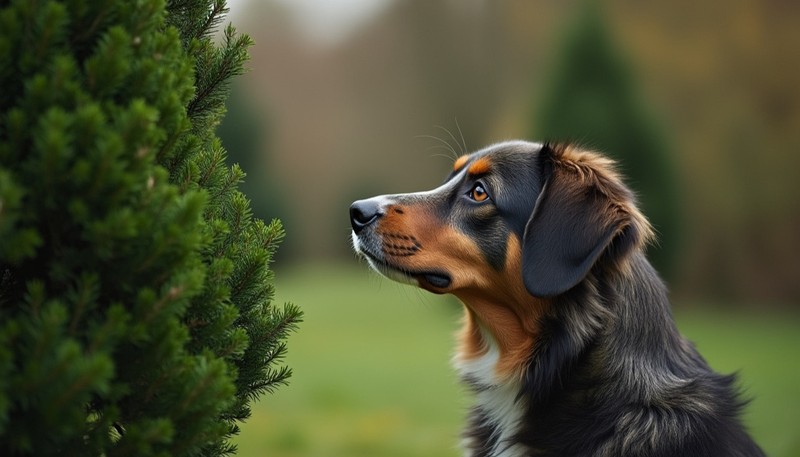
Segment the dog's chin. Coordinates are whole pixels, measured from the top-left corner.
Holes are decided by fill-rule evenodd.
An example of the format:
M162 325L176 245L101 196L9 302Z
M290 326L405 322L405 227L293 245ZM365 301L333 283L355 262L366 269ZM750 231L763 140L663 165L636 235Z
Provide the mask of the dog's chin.
M390 279L400 283L416 286L433 293L440 294L448 293L452 280L448 275L436 272L429 272L417 273L398 269L385 262L380 262L365 255L370 266L376 271L382 275Z
M362 254L372 269L387 278L400 283L416 286L421 286L418 280L410 274L398 269L393 268L386 263L378 261L366 253L362 253Z
M410 271L393 265L389 262L380 258L365 248L355 235L353 241L354 250L361 256L365 258L372 269L387 278L400 283L416 286L424 289L433 293L441 294L447 292L452 284L452 280L450 276L444 273L431 271L419 272Z

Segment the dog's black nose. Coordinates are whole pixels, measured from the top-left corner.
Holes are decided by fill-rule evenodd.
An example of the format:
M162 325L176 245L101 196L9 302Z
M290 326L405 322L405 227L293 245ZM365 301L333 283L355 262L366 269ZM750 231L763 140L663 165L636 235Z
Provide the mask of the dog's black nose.
M381 206L378 199L369 199L365 200L360 200L353 203L350 208L350 214L351 224L354 232L358 233L378 219L381 214Z

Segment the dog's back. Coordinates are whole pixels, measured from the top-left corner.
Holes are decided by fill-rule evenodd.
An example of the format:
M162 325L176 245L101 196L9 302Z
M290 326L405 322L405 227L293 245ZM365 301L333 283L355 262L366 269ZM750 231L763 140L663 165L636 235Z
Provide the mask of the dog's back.
M527 405L523 424L515 438L531 451L517 455L555 456L632 456L662 457L689 456L763 456L741 425L738 417L743 404L738 398L733 376L723 376L713 372L690 343L678 333L671 316L664 286L641 253L636 253L630 261L629 276L609 281L598 276L595 284L573 290L560 303L560 316L548 322L540 351L529 368L519 398ZM580 322L591 306L603 307L594 313L605 316L602 327L577 354L569 339L587 322ZM549 367L562 367L552 379L544 379L540 374Z

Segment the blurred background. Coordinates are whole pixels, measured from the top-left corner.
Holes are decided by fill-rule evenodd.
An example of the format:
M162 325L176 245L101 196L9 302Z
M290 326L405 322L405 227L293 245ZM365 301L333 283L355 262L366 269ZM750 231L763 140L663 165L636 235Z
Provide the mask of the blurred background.
M248 74L238 78L219 132L231 158L249 174L243 187L258 217L282 219L288 235L276 258L277 301L291 301L305 309L306 321L289 342L288 364L295 370L290 385L260 400L237 442L240 455L307 456L457 456L458 432L469 400L447 365L461 309L454 300L430 295L380 279L354 257L350 249L348 207L353 200L379 194L425 190L440 184L456 156L505 139L572 139L615 157L659 232L660 243L648 252L670 286L679 325L718 371L739 371L743 392L753 399L745 418L760 444L772 456L800 456L800 170L800 3L781 0L714 2L459 0L228 0L234 26L255 38Z

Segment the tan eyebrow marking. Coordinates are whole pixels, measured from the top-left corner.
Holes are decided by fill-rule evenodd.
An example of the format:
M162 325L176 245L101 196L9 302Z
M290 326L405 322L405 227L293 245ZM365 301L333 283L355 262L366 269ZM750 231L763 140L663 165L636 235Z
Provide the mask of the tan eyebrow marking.
M489 159L485 157L482 157L473 162L468 169L468 174L473 175L479 175L484 174L490 171L491 167L491 163Z
M470 156L465 154L456 159L453 166L454 171L458 171L459 170L465 165L469 158L469 157Z

